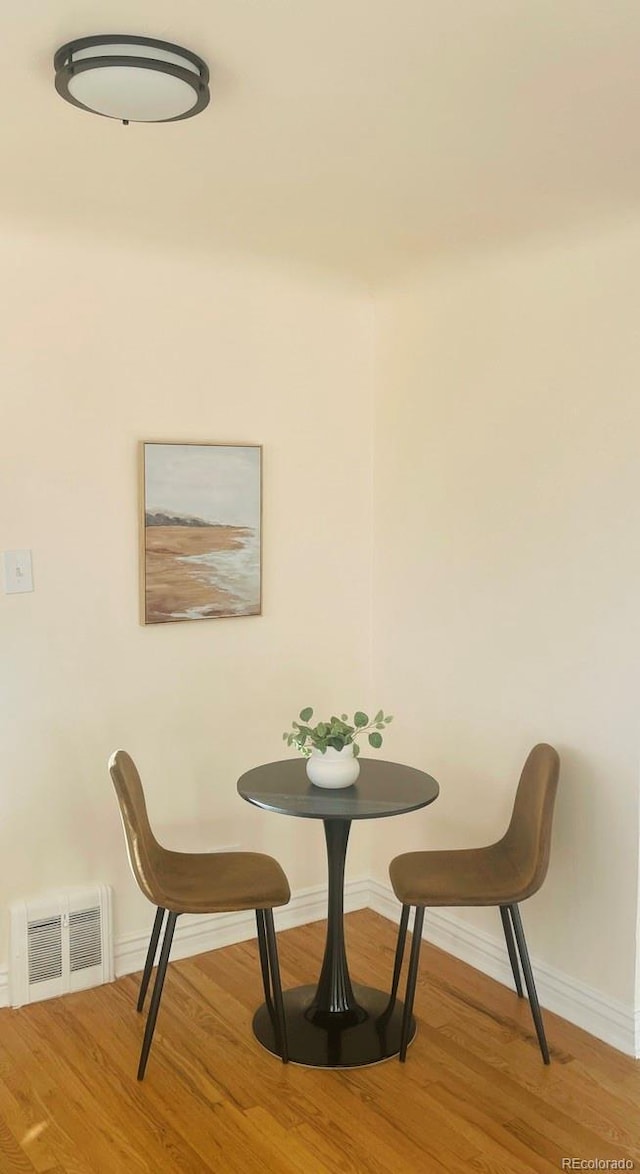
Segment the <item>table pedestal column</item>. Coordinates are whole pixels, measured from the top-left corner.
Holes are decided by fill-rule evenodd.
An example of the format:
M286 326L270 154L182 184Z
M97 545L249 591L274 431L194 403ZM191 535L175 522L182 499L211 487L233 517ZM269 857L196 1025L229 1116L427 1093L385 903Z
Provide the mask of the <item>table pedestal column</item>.
M327 848L328 870L328 921L324 957L316 994L306 1014L309 1021L319 1026L336 1026L339 1022L345 1027L362 1021L364 1013L356 1001L349 973L344 938L344 881L346 854L351 821L337 819L323 821Z
M390 1008L386 992L352 984L346 956L343 915L345 859L351 820L327 818L324 822L328 864L328 921L323 963L317 987L306 986L283 992L290 1060L304 1065L323 1067L353 1067L381 1062L399 1053L403 1006L399 1001ZM279 1055L272 1022L267 1008L264 1004L256 1013L253 1024L255 1035L269 1051ZM411 1037L415 1034L415 1021L412 1021Z

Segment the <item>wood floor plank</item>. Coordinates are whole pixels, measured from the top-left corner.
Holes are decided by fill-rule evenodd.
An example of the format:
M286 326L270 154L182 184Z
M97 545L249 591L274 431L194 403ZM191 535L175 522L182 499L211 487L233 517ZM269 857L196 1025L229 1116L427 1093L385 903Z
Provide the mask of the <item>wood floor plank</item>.
M51 1002L46 1022L39 1013L37 1021L24 1012L20 1028L26 1044L38 1048L45 1061L47 1073L54 1073L55 1079L39 1086L41 1100L53 1122L63 1120L80 1154L85 1157L93 1174L111 1174L115 1166L136 1174L145 1174L170 1162L171 1168L189 1174L198 1169L197 1156L181 1134L171 1130L166 1121L157 1129L153 1113L144 1113L144 1094L131 1080L129 1095L124 1096L121 1075L106 1062L97 1036L91 1047L87 1046L88 1038L81 1030L77 1015L70 1009L70 999ZM145 1146L140 1148L136 1140L143 1122L147 1124ZM87 1131L87 1119L91 1119L91 1131Z
M362 1174L361 1156L348 1153L338 1140L334 1140L326 1129L316 1128L304 1122L292 1131L301 1142L307 1151L319 1155L333 1174Z
M451 1042L443 1033L429 1033L429 1043L435 1057L442 1050L448 1058L448 1074L443 1075L443 1082L455 1097L462 1087L478 1104L483 1097L498 1098L511 1119L521 1117L532 1126L555 1138L557 1160L571 1153L571 1140L578 1146L578 1155L608 1156L612 1159L632 1157L632 1153L604 1137L597 1131L596 1122L583 1124L581 1113L576 1115L557 1105L553 1094L554 1078L553 1063L548 1069L540 1064L541 1077L539 1083L535 1083L519 1073L519 1064L512 1064L505 1070L492 1066L485 1058L475 1055L471 1048L461 1048L459 1042ZM561 1068L565 1091L573 1084L574 1078L572 1068ZM595 1153L605 1139L607 1154ZM637 1119L631 1128L637 1127Z
M0 1170L15 1170L17 1174L21 1172L25 1174L36 1174L36 1168L4 1121L0 1118Z
M58 1165L56 1156L48 1141L48 1122L43 1119L42 1111L35 1097L24 1095L10 1065L3 1062L2 1049L0 1044L0 1119L4 1122L28 1157L38 1174L47 1174ZM13 1096L13 1087L17 1087L17 1096Z
M267 1112L262 1106L256 1106L247 1110L245 1114L248 1120L265 1136L269 1137L272 1151L280 1160L284 1158L294 1163L295 1169L304 1170L306 1174L333 1174L335 1168L332 1164L328 1164L319 1157L318 1152L310 1153L308 1146L303 1143L293 1129L284 1127L271 1112Z
M284 1064L260 1047L251 1030L252 1015L263 998L255 940L170 964L145 1081L135 1080L145 1018L135 1011L139 978L130 975L110 985L19 1009L0 1011L0 1174L287 1174L548 1174L561 1168L561 1157L640 1161L640 1065L555 1016L544 1013L553 1064L543 1066L527 1004L512 991L426 943L422 953L415 1007L419 1030L404 1066L397 1061L351 1070L324 1070ZM347 947L354 982L388 988L393 964L396 927L368 910L346 916ZM325 923L316 923L278 934L284 986L308 985L317 979L324 948Z

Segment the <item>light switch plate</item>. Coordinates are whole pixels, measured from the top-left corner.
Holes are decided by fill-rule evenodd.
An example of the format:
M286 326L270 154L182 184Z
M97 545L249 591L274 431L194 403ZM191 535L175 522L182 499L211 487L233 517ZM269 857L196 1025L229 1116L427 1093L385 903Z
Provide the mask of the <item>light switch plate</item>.
M30 550L4 551L5 590L6 594L14 593L29 592L33 591L32 559Z

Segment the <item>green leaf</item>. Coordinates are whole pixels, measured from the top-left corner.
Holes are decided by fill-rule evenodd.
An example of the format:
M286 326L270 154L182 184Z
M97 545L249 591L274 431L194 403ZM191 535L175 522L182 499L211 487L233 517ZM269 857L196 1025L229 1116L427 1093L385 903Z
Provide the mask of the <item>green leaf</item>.
M324 738L328 731L328 727L326 723L320 721L315 729L315 733L317 737Z
M384 713L382 709L380 710L379 710L374 719L373 718L375 724L377 724L383 721L384 717Z
M354 743L354 749L353 754L354 752L354 757L357 757L360 753L360 748L358 744L359 743Z
M354 723L357 728L363 728L369 724L369 719L367 715L361 711L357 711L354 715Z
M385 724L390 724L388 723L392 722L393 718L392 716L386 716L384 719Z
M302 721L306 723L310 720L313 714L313 707L307 707L300 711L299 717Z
M379 733L375 732L371 732L368 737L369 744L373 747L377 749L381 747L382 743L382 737Z

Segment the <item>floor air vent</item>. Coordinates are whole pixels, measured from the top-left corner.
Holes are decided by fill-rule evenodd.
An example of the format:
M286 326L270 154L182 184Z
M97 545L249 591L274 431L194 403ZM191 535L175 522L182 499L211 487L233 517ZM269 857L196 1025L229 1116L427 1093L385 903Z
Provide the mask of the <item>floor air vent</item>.
M34 900L17 902L11 906L11 960L9 977L11 1005L15 1007L111 981L114 977L111 920L111 893L107 885L82 889L69 889Z

